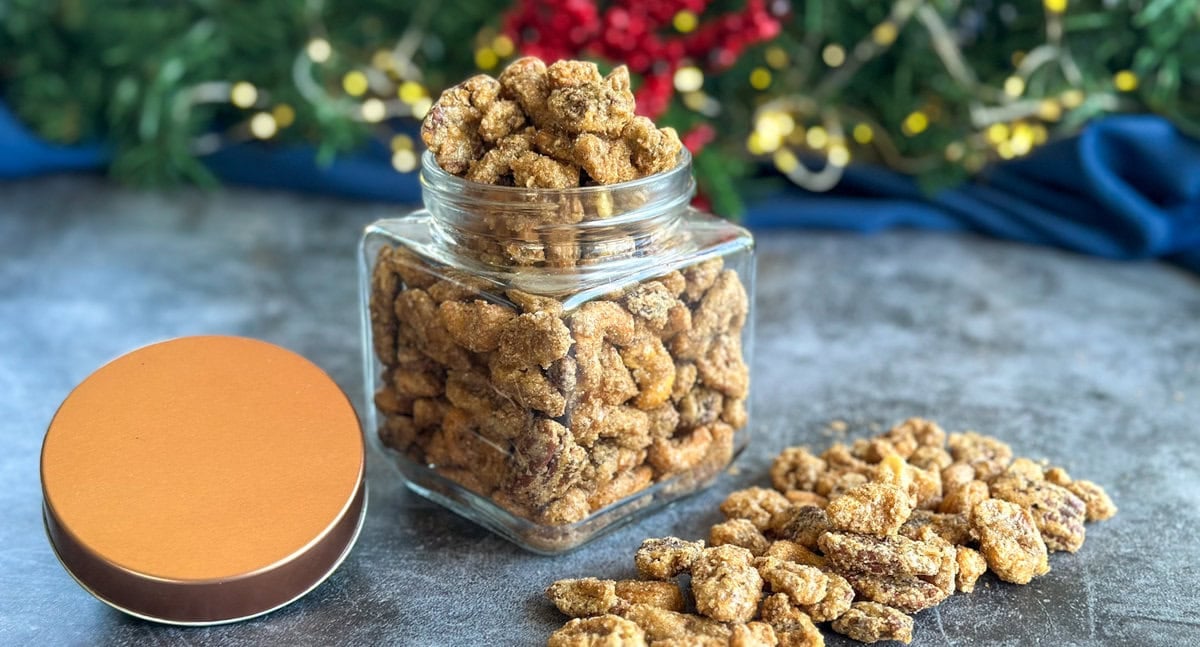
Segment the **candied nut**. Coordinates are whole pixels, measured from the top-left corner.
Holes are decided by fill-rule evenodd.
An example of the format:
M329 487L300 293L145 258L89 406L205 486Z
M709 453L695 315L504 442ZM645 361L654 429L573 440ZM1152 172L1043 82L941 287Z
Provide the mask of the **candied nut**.
M552 297L534 294L516 289L510 289L505 292L505 296L521 309L523 313L527 314L541 312L545 312L558 318L562 313L562 305L560 301Z
M600 184L614 184L635 179L640 175L630 160L631 152L627 144L622 139L610 140L591 133L583 133L576 137L573 148L573 157L588 175Z
M664 641L676 640L685 645L704 645L708 639L728 640L732 632L726 624L698 615L670 611L659 607L641 604L631 606L623 615L644 630L648 639L657 644L671 644Z
M874 577L901 576L921 576L932 577L938 574L942 556L941 547L927 542L916 541L900 536L875 537L867 535L839 532L828 532L819 539L820 548L835 570L841 575L856 574Z
M762 532L770 528L773 516L789 508L790 504L784 496L778 492L770 489L758 487L752 487L732 492L720 505L721 512L728 518L739 518L748 520Z
M809 549L816 550L820 536L832 529L829 519L824 509L809 505L792 505L772 515L769 528L773 536L793 541Z
M1020 473L1013 472L996 478L989 486L992 497L1021 505L1030 511L1048 550L1074 552L1081 547L1085 539L1086 504L1067 489L1042 480L1030 480Z
M754 556L747 550L738 546L727 545L704 549L692 565L692 589L697 611L703 615L724 622L748 622L755 616L762 593L763 580L753 565Z
M948 441L950 452L955 461L965 462L974 468L976 473L975 478L986 481L1000 474L1007 467L1013 456L1011 448L997 439L972 432L949 434Z
M395 272L390 260L394 249L385 246L380 248L372 271L370 292L369 313L373 347L377 357L386 365L392 365L396 360L396 340L397 320L394 308L394 299L400 288L400 276Z
M824 622L834 620L846 612L851 607L855 594L850 582L843 577L834 573L826 573L827 580L826 593L820 601L814 604L802 606L801 609L811 617L814 622Z
M480 136L487 142L494 142L509 135L524 125L526 117L519 104L512 100L503 99L493 101L482 114L479 130Z
M690 571L694 562L705 548L704 541L688 542L675 537L667 537L658 539L645 539L635 555L635 564L640 575L648 579L666 580Z
M895 433L902 436L909 435L916 441L918 446L940 448L945 445L947 437L946 432L935 422L917 417L908 419L892 428L885 437L893 438Z
M773 542L764 555L826 570L829 562L822 556L794 541L781 539Z
M974 467L966 463L960 462L956 462L942 469L941 476L943 492L948 493L953 492L964 485L976 479Z
M688 362L676 362L676 378L671 397L671 401L678 404L686 397L691 394L697 379L697 371L694 363Z
M1049 571L1047 548L1030 512L1019 505L998 499L988 499L977 504L971 514L972 525L980 539L980 551L985 558L990 569L1003 580L1018 584L1026 584L1034 578Z
M868 482L867 476L858 472L841 470L826 472L819 477L815 489L816 493L827 498L831 501L843 495L847 492Z
M707 427L701 427L688 431L682 432L670 438L654 438L649 448L648 459L652 466L661 474L673 474L688 471L698 466L707 457L713 443L714 437L712 431Z
M681 398L676 405L680 415L680 427L685 428L701 427L717 421L724 410L724 397L717 391L703 387L695 387Z
M1117 508L1104 489L1095 483L1086 480L1070 481L1065 488L1084 502L1086 507L1086 521L1100 521L1108 519L1116 514Z
M826 471L828 467L824 460L811 454L806 447L790 447L783 450L775 459L770 470L772 483L776 489L784 492L792 490L812 491L820 475Z
M378 432L381 442L386 446L401 452L405 452L416 442L418 433L417 429L413 423L411 417L403 415L391 415L386 417Z
M650 119L640 116L635 116L627 123L621 133L621 137L633 151L633 163L643 175L648 175L669 170L677 165L682 146L677 133L673 128L658 129Z
M730 638L728 643L729 647L777 647L778 639L773 628L767 622L753 621L743 624L732 625Z
M914 613L937 605L952 593L928 581L912 576L878 577L850 574L845 576L858 595L867 600L887 605L908 613ZM951 589L954 582L951 578Z
M509 477L504 486L505 490L530 505L543 505L565 494L575 483L588 462L587 452L574 442L569 431L557 422L545 418L537 420L531 433L521 435L513 440Z
M949 491L938 506L938 512L953 514L969 514L975 505L989 497L989 487L982 481L972 480L952 491Z
M969 519L969 513L947 514L918 510L900 527L899 534L910 539L919 540L925 540L929 533L955 545L962 545L974 541L975 537Z
M471 102L471 94L466 82L444 91L438 100L431 108L422 123L421 138L434 155L440 167L451 174L462 174L467 170L471 162L479 156L483 145L478 132L482 113Z
M444 366L461 370L471 367L471 362L466 350L456 344L438 314L438 306L425 290L417 289L402 290L397 296L394 306L398 322L398 343L417 349L426 356Z
M745 548L755 556L764 555L771 543L753 523L746 519L736 518L712 526L710 532L709 545L713 546L728 545L733 545Z
M944 449L940 447L924 446L919 446L908 459L909 463L918 468L930 471L940 471L952 464L953 460L949 453Z
M565 162L531 151L525 151L516 156L510 163L514 185L529 188L560 189L579 186L579 168L573 164Z
M744 398L725 398L724 405L720 417L721 421L737 429L744 427L748 421L748 413L746 409L746 402Z
M532 518L535 522L547 525L558 526L572 524L582 520L588 516L592 510L587 491L579 487L571 487L561 496L544 505Z
M624 66L617 67L606 77L601 77L594 63L579 61L557 61L546 68L551 89L546 102L547 116L555 126L571 133L604 133L610 136L617 136L634 115L634 97L631 90L628 69Z
M692 328L672 337L672 350L677 359L697 359L705 355L712 340L721 333L739 333L744 325L748 309L748 298L744 288L735 271L727 269L719 273L697 305L692 317ZM704 266L708 262L699 264Z
M1019 475L1031 481L1039 481L1044 480L1043 465L1028 458L1022 457L1018 457L1013 460L1005 470L1005 474L1014 474Z
M723 258L713 258L686 268L682 272L685 282L684 295L689 302L697 303L713 285L724 267Z
M918 509L935 509L940 502L943 494L940 471L927 471L908 464L897 454L891 454L883 458L874 468L873 481L898 487L907 493Z
M621 301L625 308L639 320L652 332L661 338L668 339L675 334L691 326L691 312L666 285L658 280L652 280L641 283L626 294L622 296Z
M831 445L820 457L827 463L827 469L833 471L851 471L862 474L870 473L872 466L854 454L852 450L843 443L838 442Z
M572 617L587 617L607 614L618 602L615 585L612 580L602 580L590 577L579 579L565 579L554 582L545 592L547 597L563 614Z
M675 378L675 363L658 337L642 327L629 345L620 350L622 361L629 371L639 391L633 404L642 409L653 409L667 402L673 389Z
M895 534L912 513L913 509L912 498L900 488L892 485L869 483L851 489L839 497L831 500L825 511L832 526L840 530L881 536Z
M586 618L576 618L568 622L560 629L550 636L546 647L594 647L602 644L607 647L646 647L646 637L642 629L635 623L615 615L602 615Z
M519 363L513 364L501 353L492 354L490 365L490 375L495 388L524 407L545 413L554 417L562 416L566 409L566 400L564 394L559 391L540 368Z
M439 307L439 315L450 336L456 343L473 352L491 352L497 348L502 328L516 316L509 308L480 300L468 303L450 301L442 302Z
M573 343L570 331L559 318L548 312L535 312L520 315L511 320L501 329L498 339L498 353L506 360L527 365L536 365L546 368L554 361L564 357Z
M809 605L818 603L825 597L828 580L825 574L816 568L769 556L757 558L755 564L763 580L769 583L773 592L786 594L794 605Z
M588 504L591 510L597 510L646 488L653 482L653 470L645 465L640 465L632 469L620 472L617 476L607 483L598 487L588 498Z
M790 503L796 506L814 506L824 509L828 504L829 500L825 497L810 491L796 490L789 490L783 493Z
M670 611L679 612L683 611L685 604L683 595L678 585L673 582L638 580L620 580L615 583L615 593L618 600L618 612L622 613L634 605L647 605Z
M987 562L979 552L971 548L959 545L956 549L956 561L957 565L956 590L968 593L973 591L977 580L987 569Z
M695 361L700 379L707 385L732 398L743 398L747 395L749 384L749 370L743 359L740 334L726 334L716 336L711 342L707 353Z
M1067 471L1061 467L1051 467L1044 470L1043 475L1044 479L1056 485L1066 486L1073 482Z
M545 63L536 57L523 57L508 65L501 73L498 78L503 94L516 100L529 118L539 126L545 112L545 105L549 90Z
M775 629L780 638L780 645L823 645L823 638L811 619L805 612L793 605L788 595L781 593L775 593L764 597L761 606L761 619Z
M428 289L439 280L437 272L424 260L407 248L395 247L390 257L390 264L392 268L400 277L406 289Z
M855 602L846 613L832 623L831 628L836 632L847 636L859 642L868 643L893 640L908 644L912 641L913 619L899 610L885 605L872 602Z

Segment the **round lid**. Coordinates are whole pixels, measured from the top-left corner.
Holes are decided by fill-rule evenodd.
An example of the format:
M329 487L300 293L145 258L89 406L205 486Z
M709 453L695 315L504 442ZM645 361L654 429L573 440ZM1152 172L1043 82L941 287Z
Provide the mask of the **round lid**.
M356 414L347 397L321 369L301 356L265 342L237 337L207 336L175 339L138 349L103 366L73 390L53 418L43 444L41 466L45 521L50 541L62 564L85 589L115 608L146 619L176 624L212 624L243 619L276 609L304 595L330 575L354 544L366 506L363 442Z

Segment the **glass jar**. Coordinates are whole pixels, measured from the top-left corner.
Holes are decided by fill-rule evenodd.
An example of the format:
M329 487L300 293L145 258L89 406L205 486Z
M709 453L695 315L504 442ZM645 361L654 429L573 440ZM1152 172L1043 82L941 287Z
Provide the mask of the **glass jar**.
M565 552L644 511L689 494L711 482L747 444L748 366L752 348L753 239L747 230L689 207L695 188L686 150L674 170L620 184L551 190L477 184L444 172L428 152L422 158L423 209L404 217L379 221L367 227L361 242L361 282L368 436L400 469L410 488L538 553Z

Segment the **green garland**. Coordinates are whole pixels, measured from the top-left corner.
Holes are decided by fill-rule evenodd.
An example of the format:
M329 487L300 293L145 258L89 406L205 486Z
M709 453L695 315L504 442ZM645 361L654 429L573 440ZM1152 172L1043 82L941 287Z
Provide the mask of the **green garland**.
M1043 0L895 0L797 0L777 40L747 50L733 66L712 74L690 66L675 74L678 91L662 121L686 131L700 124L711 124L718 136L696 160L701 184L719 212L737 213L741 196L781 177L756 173L757 161L769 161L790 181L818 191L834 184L849 161L869 160L915 175L930 188L958 181L997 159L1021 156L1048 139L1075 131L1089 119L1112 112L1152 112L1168 117L1186 132L1200 135L1200 0L1091 1ZM519 47L497 30L509 3L460 0L404 3L370 0L325 3L318 0L199 0L165 3L146 0L12 0L0 4L0 78L4 100L26 124L48 140L67 144L102 139L114 148L113 176L142 185L213 181L199 157L230 143L256 138L315 143L325 161L370 137L392 138L397 170L410 171L415 164L412 138L396 134L412 127L441 88L473 72L478 64L495 65L519 54Z

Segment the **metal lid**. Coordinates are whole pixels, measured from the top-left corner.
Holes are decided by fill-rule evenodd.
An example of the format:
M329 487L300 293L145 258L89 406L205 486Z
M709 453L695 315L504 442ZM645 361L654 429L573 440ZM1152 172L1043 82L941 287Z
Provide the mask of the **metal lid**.
M138 349L101 367L74 390L56 413L44 440L41 463L45 523L50 541L64 567L86 590L117 609L145 619L174 624L214 624L254 617L288 604L319 585L346 557L358 534L366 507L363 442L356 414L347 397L321 369L295 353L261 341L234 337L208 336L175 339Z

